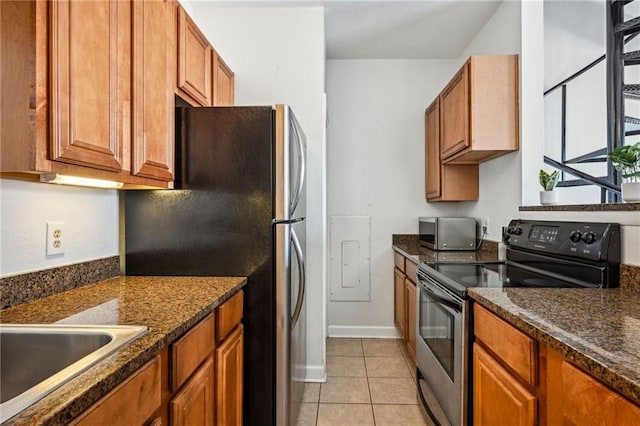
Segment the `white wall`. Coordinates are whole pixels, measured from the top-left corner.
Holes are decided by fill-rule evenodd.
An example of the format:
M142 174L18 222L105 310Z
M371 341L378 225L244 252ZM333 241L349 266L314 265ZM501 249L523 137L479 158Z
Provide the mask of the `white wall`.
M61 186L0 179L0 276L7 276L118 255L118 191ZM65 222L65 253L61 255L46 257L46 221Z
M324 185L325 177L324 106L325 58L324 33L324 14L322 8L288 8L284 7L264 8L245 8L221 7L205 2L192 2L193 10L192 17L205 35L235 72L236 105L263 105L285 103L291 105L306 134L308 147L307 216L307 311L308 367L307 376L309 380L325 380L325 303L326 227Z
M522 160L523 150L517 151L480 164L479 171L479 201L474 203L465 203L466 215L489 220L488 232L486 239L499 242L501 234L501 227L507 224L510 218L518 217L518 208L522 199ZM461 66L471 55L496 54L521 54L521 10L519 2L506 1L501 4L494 14L476 36L458 59ZM524 95L532 90L536 90L537 86L533 87L523 74L526 70L526 62L520 57L521 74L520 78L521 94L520 112L521 116L520 143L521 148L529 144L539 142L523 131L527 128L527 121L531 115L531 108L525 101Z
M328 115L327 142L327 192L328 216L371 216L371 302L328 302L329 320L329 334L335 336L396 336L393 321L393 288L392 284L393 270L391 239L394 233L417 233L418 217L439 214L463 214L456 203L426 203L424 197L424 109L456 71L455 61L447 60L328 60L327 65L327 93Z
M371 216L371 302L328 302L329 334L337 336L396 336L393 320L393 288L392 284L393 270L391 242L392 234L417 233L418 216L441 215L472 216L489 220L489 239L499 240L501 226L511 217L517 217L521 198L521 153L513 153L480 165L480 194L478 202L452 203L426 203L424 197L424 110L471 54L507 54L520 52L520 3L504 2L457 60L328 60L327 65L328 131L327 136L328 178L328 215Z

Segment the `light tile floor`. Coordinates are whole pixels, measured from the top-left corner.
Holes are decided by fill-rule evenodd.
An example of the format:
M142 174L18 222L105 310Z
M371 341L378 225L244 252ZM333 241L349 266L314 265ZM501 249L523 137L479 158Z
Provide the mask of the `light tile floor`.
M327 382L322 384L316 383L306 383L299 426L344 425L352 426L361 425L375 425L414 426L430 424L423 416L419 406L416 391L415 366L401 340L393 339L362 339L328 338L327 343Z

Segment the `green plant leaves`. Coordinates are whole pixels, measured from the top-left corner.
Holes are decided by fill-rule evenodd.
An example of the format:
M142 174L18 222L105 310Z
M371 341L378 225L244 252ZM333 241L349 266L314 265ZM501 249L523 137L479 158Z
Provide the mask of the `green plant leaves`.
M640 178L640 142L633 145L627 145L616 148L615 150L608 154L608 157L615 169L621 172L623 177L631 182L637 182Z
M538 177L540 185L542 186L545 191L550 191L554 190L558 182L559 178L559 172L560 171L556 170L551 173L549 173L542 169L540 169Z

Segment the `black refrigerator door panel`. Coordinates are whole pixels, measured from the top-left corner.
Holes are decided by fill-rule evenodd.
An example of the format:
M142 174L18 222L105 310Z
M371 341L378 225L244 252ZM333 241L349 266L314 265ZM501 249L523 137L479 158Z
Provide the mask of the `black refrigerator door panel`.
M177 108L176 117L176 190L140 191L125 191L125 218L126 274L134 275L248 276L243 322L245 327L245 425L270 424L269 419L274 419L275 333L274 315L275 307L273 257L272 135L273 131L272 107L238 107L234 108Z
M259 191L271 192L272 161L273 107L177 108L176 110L176 178L175 187L180 189L211 188L227 188L236 193L250 194Z
M167 275L249 275L263 264L272 260L272 236L271 221L273 217L272 176L272 107L239 107L234 108L177 108L176 113L176 149L178 161L176 172L176 190L146 191L130 191L125 193L126 268L128 274L139 275L153 273Z

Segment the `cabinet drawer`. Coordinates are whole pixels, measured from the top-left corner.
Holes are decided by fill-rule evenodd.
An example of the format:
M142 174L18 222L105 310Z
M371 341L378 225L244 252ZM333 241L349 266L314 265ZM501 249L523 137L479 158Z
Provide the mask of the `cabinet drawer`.
M491 351L527 383L531 385L535 385L537 381L537 348L534 340L479 305L475 303L474 307L475 323L474 329L476 339L480 341Z
M215 346L214 341L214 315L213 312L172 344L170 349L171 357L171 390L176 391L188 378L197 368L202 362L213 350Z
M222 341L240 322L243 315L243 292L240 291L217 308L216 315L216 341Z
M564 424L588 425L640 425L640 408L617 393L611 390L597 380L565 361L562 364L562 415Z
M151 361L141 368L124 382L119 385L107 395L97 402L78 419L71 422L71 425L80 426L94 426L119 424L124 425L143 425L161 405L160 377L160 362L158 357Z
M395 265L400 271L405 272L405 257L398 253L394 251L394 263Z
M406 263L405 272L407 277L411 282L415 284L417 279L417 265L409 260L407 259L406 258Z

